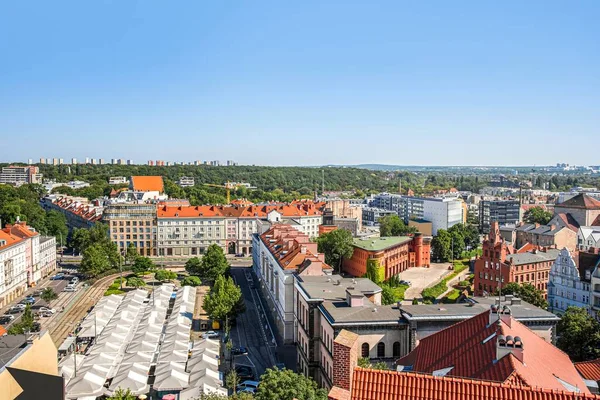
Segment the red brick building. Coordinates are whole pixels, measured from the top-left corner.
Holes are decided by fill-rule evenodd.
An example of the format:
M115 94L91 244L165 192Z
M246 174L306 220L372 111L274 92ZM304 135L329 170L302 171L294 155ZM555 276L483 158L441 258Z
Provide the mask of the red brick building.
M476 260L474 270L475 274L474 283L476 296L495 293L499 286L513 282L521 284L529 283L546 294L549 274L551 268L559 253L559 249L528 245L516 251L512 245L505 242L500 234L498 223L494 222L491 226L490 233L483 243L483 255Z
M343 266L343 270L351 275L359 277L364 275L367 271L367 265L370 260L374 260L378 266L384 267L385 271L385 279L399 274L405 270L412 267L430 267L430 243L429 239L425 239L421 234L417 233L414 237L405 236L373 238L362 238L354 240L354 251L353 255L350 259L344 260Z

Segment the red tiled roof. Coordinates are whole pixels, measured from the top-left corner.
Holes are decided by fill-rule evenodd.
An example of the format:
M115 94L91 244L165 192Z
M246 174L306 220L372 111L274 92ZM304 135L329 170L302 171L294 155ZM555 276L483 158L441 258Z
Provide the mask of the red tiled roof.
M142 192L157 191L161 193L164 191L164 185L162 176L131 176L131 184L134 191Z
M557 213L554 217L549 223L550 224L554 224L554 219L558 219L560 220L559 224L561 224L566 227L575 232L578 232L579 227L579 223L568 213Z
M0 249L3 249L22 241L23 239L6 231L3 229L4 230L0 230L0 241L4 241L7 243L4 245L0 245Z
M589 210L600 210L600 201L584 193L581 193L561 203L555 205L555 207L574 208L584 209Z
M600 215L598 215L595 220L591 223L591 226L600 226Z
M4 231L21 238L28 238L33 237L39 235L39 233L33 231L28 228L25 222L18 222L12 225L8 224L4 227Z
M584 378L589 380L600 381L600 358L594 360L574 363L575 366L578 371Z
M354 371L350 400L357 400L593 400L599 400L600 396L589 394L550 390L545 388L521 386L503 383L480 380L449 377L435 377L431 375L411 372L398 372L394 371L365 369L358 367ZM345 395L345 391L335 387L329 393L329 399L334 400L348 399L338 395Z
M321 216L322 214L314 203L289 203L291 204L235 206L237 205L227 206L212 206L208 205L202 206L172 207L168 206L158 207L157 217L161 218L169 218L178 217L187 218L203 216L218 216L230 218L266 218L269 213L273 211L277 211L285 217Z
M453 367L446 376L481 379L499 382L519 382L524 385L557 390L566 390L557 378L579 388L582 392L589 393L583 381L567 355L537 335L524 325L510 317L500 323L490 323L490 310L471 318L460 322L421 340L418 346L411 353L397 361L398 365L412 365L414 371L429 373L446 368ZM498 335L520 337L523 344L523 363L511 352L497 360L497 339Z

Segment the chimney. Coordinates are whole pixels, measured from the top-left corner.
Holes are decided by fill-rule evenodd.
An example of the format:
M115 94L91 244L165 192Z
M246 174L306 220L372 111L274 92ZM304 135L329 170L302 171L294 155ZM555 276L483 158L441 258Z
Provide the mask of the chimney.
M519 336L514 337L510 336L499 335L497 338L497 347L496 362L509 354L513 354L521 363L524 363L524 348L522 340Z
M336 386L341 389L350 390L353 377L354 368L358 365L358 340L359 336L352 332L342 329L334 340L333 351L333 386Z
M353 287L348 287L346 290L346 301L349 307L360 307L364 306L364 295Z

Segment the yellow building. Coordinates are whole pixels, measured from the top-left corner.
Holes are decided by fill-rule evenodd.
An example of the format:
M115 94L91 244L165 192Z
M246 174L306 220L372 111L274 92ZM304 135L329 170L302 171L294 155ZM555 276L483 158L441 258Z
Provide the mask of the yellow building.
M408 226L415 227L418 231L419 232L425 236L432 236L432 232L433 230L432 226L432 222L420 219L412 219L410 220L409 221Z
M40 382L45 382L49 375L62 380L58 373L57 349L47 330L37 334L25 335L5 335L0 337L0 400L12 400L27 390L37 391ZM14 376L14 370L23 370L27 375L27 384L23 388L17 380L24 381ZM55 391L57 384L51 387L45 387L47 399L55 399ZM38 374L44 374L43 380L37 381ZM60 390L62 383L58 387L59 391L56 395L62 396ZM36 375L28 373L37 373Z

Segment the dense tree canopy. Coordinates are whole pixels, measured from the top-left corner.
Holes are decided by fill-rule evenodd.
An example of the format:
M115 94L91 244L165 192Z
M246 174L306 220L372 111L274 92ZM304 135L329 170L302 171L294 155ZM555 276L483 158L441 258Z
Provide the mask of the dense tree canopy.
M236 316L242 309L243 300L240 287L236 285L231 277L226 278L222 275L219 275L216 279L209 293L204 298L203 307L212 320L224 320L228 317L231 319L235 318Z
M202 278L210 281L214 281L218 278L216 277L225 275L229 270L229 264L221 247L216 244L212 244L207 249L201 260L200 270L198 275Z
M552 218L553 214L543 208L538 206L539 207L533 207L526 211L524 215L524 220L529 223L538 223L542 225L546 225Z
M379 222L380 230L380 236L384 237L393 236L401 236L409 234L413 234L417 232L417 228L410 226L406 225L402 219L400 219L398 215L393 215L380 218Z
M151 271L155 269L155 265L151 259L147 257L144 257L138 256L133 263L132 268L131 268L133 272L138 273L142 273L147 271Z
M155 272L155 279L161 282L172 280L177 278L177 274L175 272L163 269L160 269Z
M513 282L511 282L502 287L501 294L504 295L511 294L520 298L525 301L538 307L545 308L547 307L547 303L544 297L544 293L540 290L536 288L532 285L528 283L520 284Z
M336 230L320 235L317 239L318 247L318 251L324 254L326 263L328 264L338 272L341 270L341 264L344 259L348 259L352 257L354 250L352 234L348 231L344 229L336 229Z
M265 373L261 376L261 381L254 398L258 400L280 400L284 399L313 400L327 400L327 390L319 388L315 381L310 378L287 369L267 369Z
M568 354L573 361L585 361L595 359L600 357L600 325L596 319L589 315L585 309L577 307L568 307L557 326L557 336L558 334L557 346L562 350Z
M199 277L195 276L188 276L183 279L181 283L183 287L184 286L198 286L202 284L202 283Z

